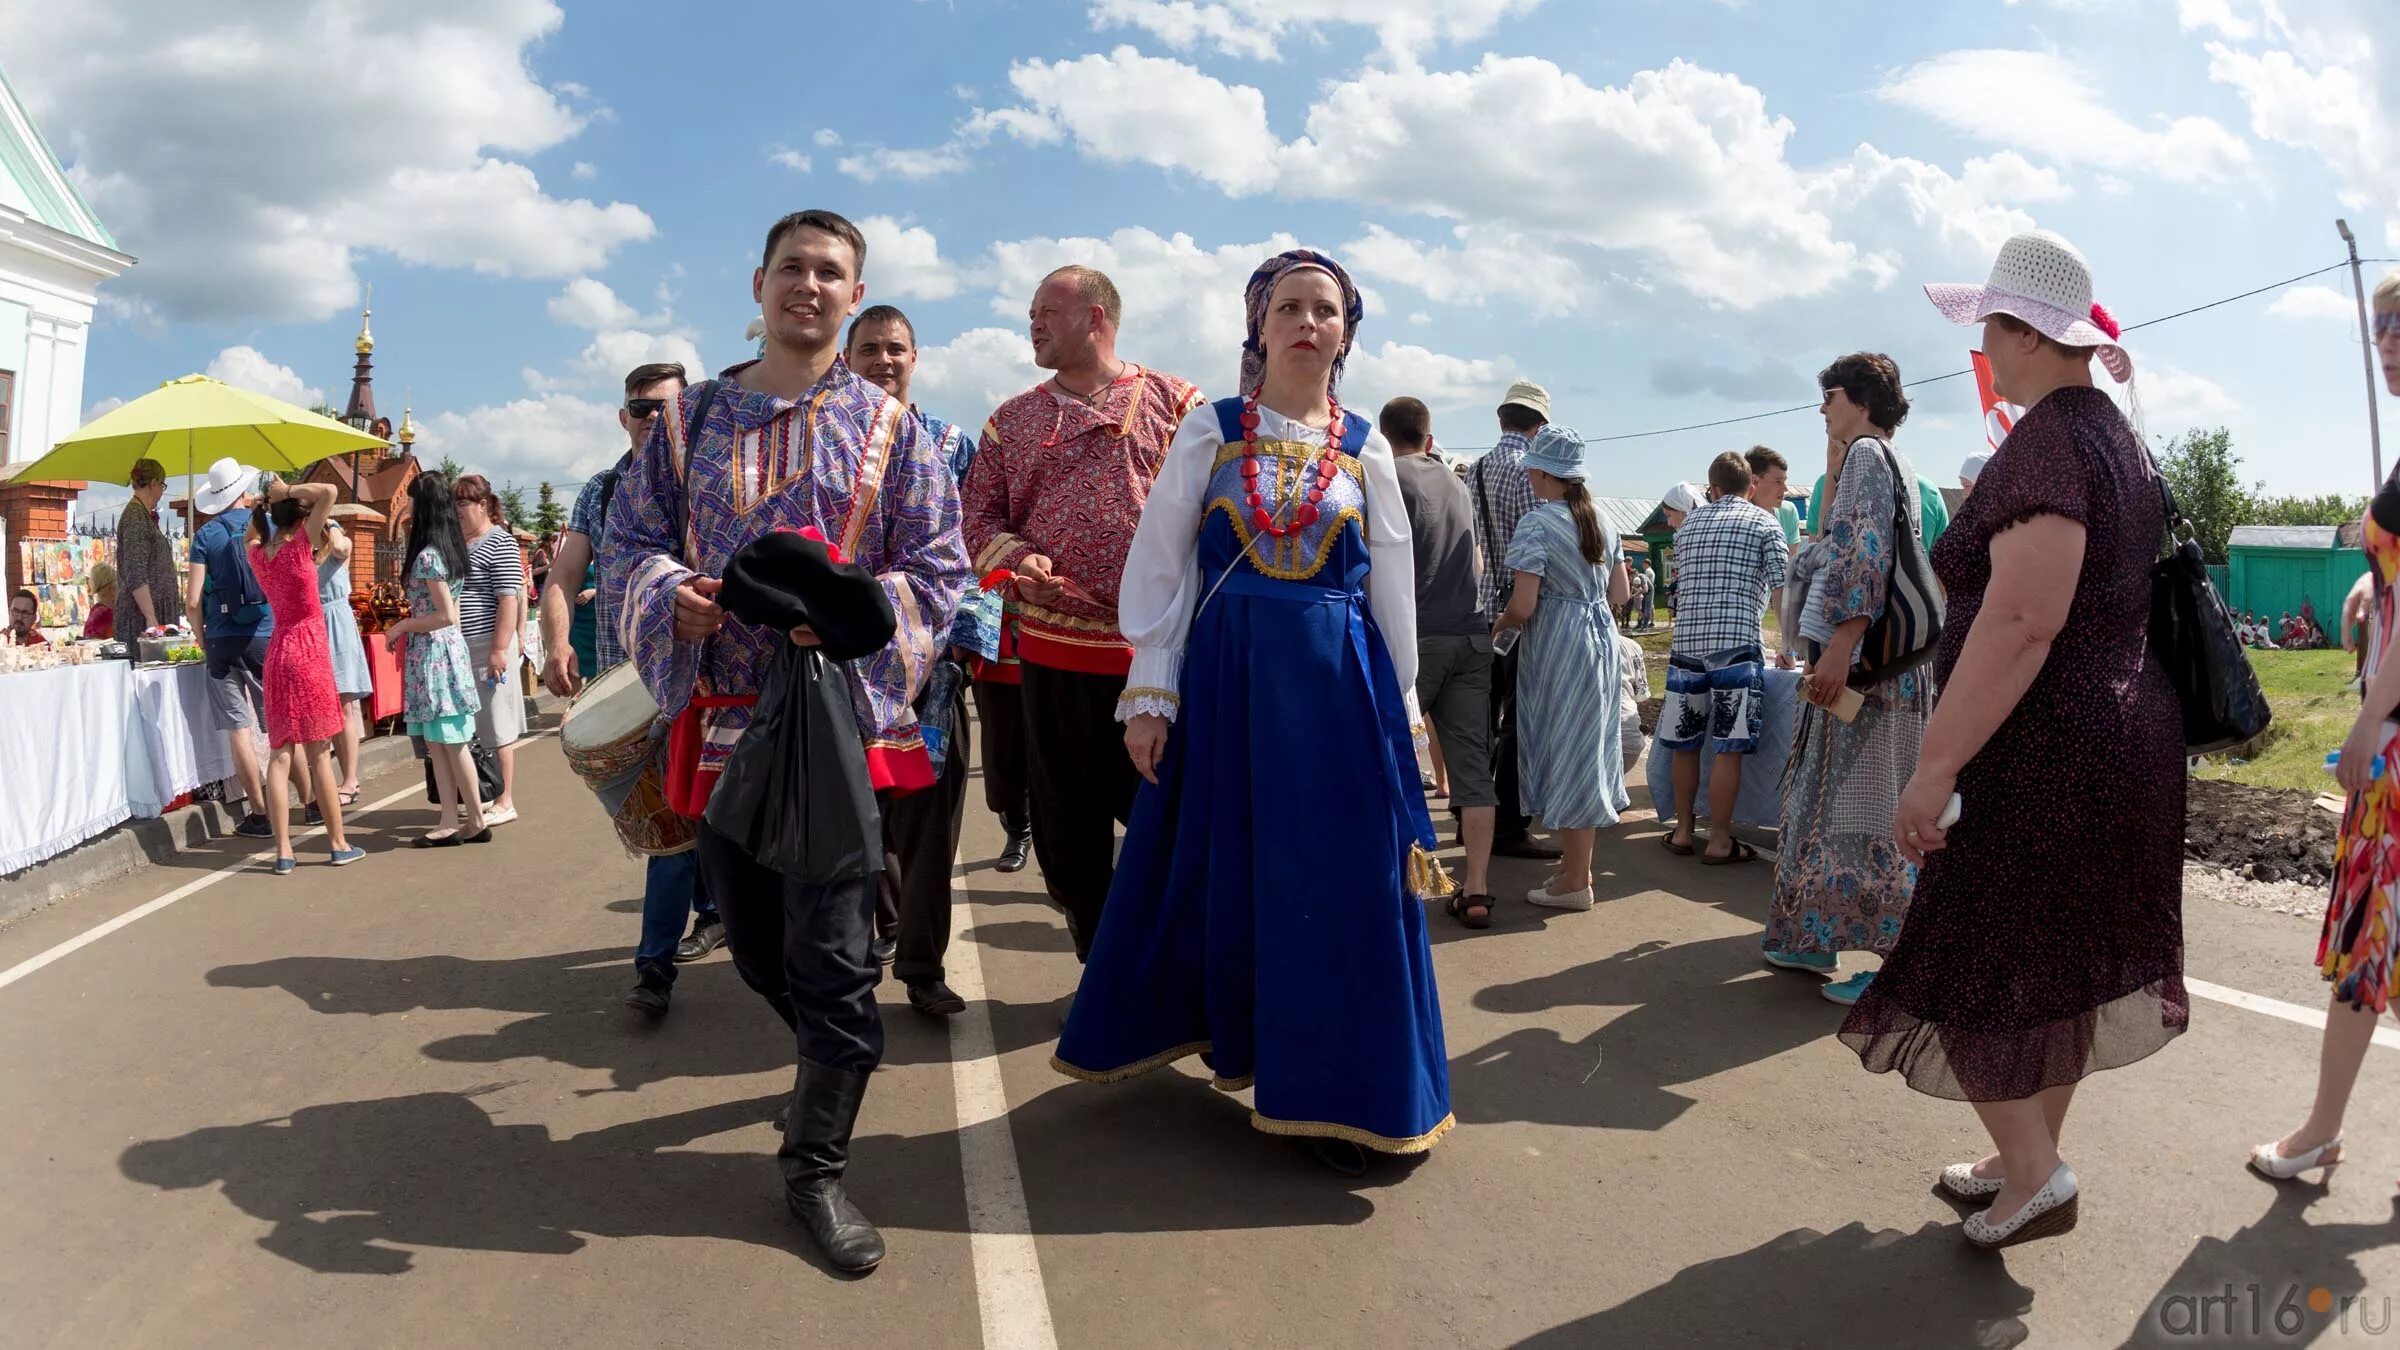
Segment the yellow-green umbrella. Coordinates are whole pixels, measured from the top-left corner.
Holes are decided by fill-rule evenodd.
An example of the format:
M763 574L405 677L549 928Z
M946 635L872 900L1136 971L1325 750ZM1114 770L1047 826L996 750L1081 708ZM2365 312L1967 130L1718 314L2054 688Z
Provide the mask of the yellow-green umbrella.
M138 460L154 459L171 473L179 466L187 481L221 458L230 457L252 467L295 475L319 460L357 451L384 447L388 442L342 423L266 396L195 374L164 383L161 388L103 415L62 440L41 458L12 470L8 476L20 482L87 480L123 485Z

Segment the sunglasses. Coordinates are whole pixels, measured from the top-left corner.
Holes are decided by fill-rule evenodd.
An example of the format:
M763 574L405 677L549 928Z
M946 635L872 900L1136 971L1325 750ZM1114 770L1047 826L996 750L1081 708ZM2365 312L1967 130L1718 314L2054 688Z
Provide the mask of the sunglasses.
M645 420L657 416L662 410L666 400L662 398L637 398L627 400L624 406L628 416L635 420Z
M2373 334L2375 339L2379 341L2400 331L2400 312L2378 312L2373 317Z

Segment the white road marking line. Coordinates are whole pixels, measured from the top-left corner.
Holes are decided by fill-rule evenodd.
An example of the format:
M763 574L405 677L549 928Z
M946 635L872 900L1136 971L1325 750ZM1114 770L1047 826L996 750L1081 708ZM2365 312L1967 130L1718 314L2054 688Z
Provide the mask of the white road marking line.
M271 841L268 847L196 879L0 972L1 990L47 966L146 917L214 885L228 877L249 870L266 861L270 866L275 853ZM345 824L424 793L421 782L363 806L354 806L343 811ZM323 836L323 826L309 826L291 834L295 850L301 841ZM556 735L555 728L520 738L520 744Z
M949 1020L955 1104L971 1248L984 1347L988 1350L1055 1350L1057 1342L1008 1118L1009 1109L988 1008L978 944L966 938L975 913L962 880L955 879L948 979L968 1008Z
M271 840L268 847L187 883L0 972L0 988L4 988L70 954L236 874L254 870L263 862L270 864L275 855ZM424 788L416 784L365 806L356 806L344 811L344 824L412 797L421 796ZM306 827L291 836L296 854L301 841L323 836L324 826Z
M2191 994L2228 1005L2320 1030L2325 1027L2325 1011L2301 1006L2186 976L2185 986ZM2400 1049L2400 1031L2382 1024L2380 1016L2371 1043L2387 1048Z

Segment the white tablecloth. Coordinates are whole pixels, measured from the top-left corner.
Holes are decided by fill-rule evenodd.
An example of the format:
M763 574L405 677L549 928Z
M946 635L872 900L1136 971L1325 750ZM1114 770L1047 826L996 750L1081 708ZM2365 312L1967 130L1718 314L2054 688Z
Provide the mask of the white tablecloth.
M103 832L131 814L125 785L133 671L127 662L113 661L0 675L0 875L19 871Z
M227 737L213 729L204 665L191 664L133 671L131 729L128 734L127 800L134 817L156 817L175 799L205 784L226 780L235 773Z
M174 798L233 772L226 737L209 729L206 674L199 664L139 671L121 660L0 676L0 875L16 872L72 848L129 818L158 816Z

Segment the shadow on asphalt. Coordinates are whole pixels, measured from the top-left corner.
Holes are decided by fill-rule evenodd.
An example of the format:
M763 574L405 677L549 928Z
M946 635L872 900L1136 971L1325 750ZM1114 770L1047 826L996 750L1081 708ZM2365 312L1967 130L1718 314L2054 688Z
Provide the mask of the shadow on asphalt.
M611 948L524 958L480 959L441 954L395 959L299 956L213 969L206 978L214 988L281 989L317 1013L385 1015L423 1010L480 1010L531 1014L492 1031L446 1037L423 1046L425 1057L444 1062L493 1064L531 1057L610 1074L610 1091L630 1091L667 1079L740 1075L790 1069L795 1051L790 1034L721 955L679 968L673 1012L655 1023L621 1004L633 978L625 949ZM950 1062L946 1024L885 1002L886 1066ZM1056 1038L1064 1001L1030 1005L989 1004L997 1047L1004 1054Z
M1462 1124L1513 1121L1620 1129L1660 1130L1695 1103L1667 1089L1668 1085L1696 1081L1823 1039L1838 1025L1841 1010L1816 995L1818 980L1761 975L1756 937L1739 935L1688 943L1647 942L1596 962L1478 991L1473 1003L1485 1011L1529 1016L1566 1006L1633 1007L1587 1038L1570 1042L1549 1028L1523 1028L1451 1060L1452 1102Z
M1833 1345L1964 1347L1992 1350L2023 1344L2029 1334L2021 1319L2033 1304L2034 1292L2010 1277L2002 1260L1966 1246L1955 1225L1929 1223L1913 1234L1852 1224L1829 1234L1796 1229L1752 1250L1686 1267L1673 1278L1608 1310L1520 1341L1518 1350L1580 1350L1584 1347L1737 1344L1747 1347L1813 1347Z
M2129 1348L2229 1344L2388 1343L2400 1320L2389 1293L2371 1293L2354 1257L2360 1253L2400 1244L2400 1196L2394 1197L2395 1215L2380 1222L2310 1224L2305 1211L2329 1193L2327 1186L2269 1182L2246 1173L2257 1186L2275 1188L2267 1211L2227 1239L2204 1235L2144 1309L2122 1345ZM2322 1313L2311 1307L2311 1295L2321 1294L2326 1306Z
M769 1120L779 1100L754 1097L553 1139L545 1125L496 1122L474 1099L490 1088L308 1106L285 1118L203 1129L126 1148L119 1165L129 1179L167 1191L217 1186L236 1208L271 1227L258 1246L313 1272L397 1275L410 1270L416 1247L568 1255L592 1237L706 1237L751 1243L816 1260L781 1204ZM1193 1078L1168 1072L1106 1090L1067 1084L976 1128L1012 1130L1038 1234L1235 1230L1360 1223L1375 1210L1360 1190L1402 1181L1411 1164L1378 1159L1364 1179L1340 1182L1310 1161L1303 1145L1251 1131L1244 1108ZM959 1137L950 1131L924 1135L866 1134L855 1141L848 1187L865 1213L890 1231L967 1232ZM758 1151L732 1154L687 1149L696 1139L747 1129Z

